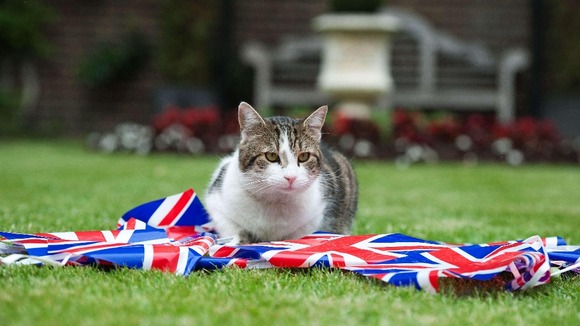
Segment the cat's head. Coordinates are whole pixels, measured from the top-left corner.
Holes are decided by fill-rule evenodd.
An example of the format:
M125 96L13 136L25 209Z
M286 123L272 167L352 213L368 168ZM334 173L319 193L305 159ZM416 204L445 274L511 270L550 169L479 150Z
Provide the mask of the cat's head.
M295 193L306 189L319 177L323 158L320 148L322 129L328 108L324 105L318 109L305 119L295 119L287 117L278 117L264 118L249 104L242 102L237 109L241 132L241 139L239 147L239 167L244 179L246 189L257 196L274 196Z

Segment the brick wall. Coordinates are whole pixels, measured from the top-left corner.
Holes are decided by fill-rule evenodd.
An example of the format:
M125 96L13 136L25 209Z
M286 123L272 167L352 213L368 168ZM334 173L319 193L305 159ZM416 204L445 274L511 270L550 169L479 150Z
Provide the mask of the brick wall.
M154 92L164 83L151 61L134 82L122 84L113 89L94 91L88 90L79 83L76 73L80 62L98 42L119 39L126 31L129 26L136 26L148 36L150 44L157 45L160 35L158 18L160 3L154 0L96 1L52 0L46 2L53 6L59 14L59 20L49 28L48 32L55 45L55 52L53 57L39 65L41 81L41 96L36 112L36 129L43 131L53 131L65 134L82 134L89 131L110 129L117 123L129 120L140 122L149 122L153 109ZM497 51L516 44L526 46L530 43L530 7L527 0L472 0L390 0L390 5L414 10L428 19L436 27L464 39L479 41ZM326 11L327 0L234 0L231 26L234 49L247 40L259 40L273 45L285 35L312 33L311 22L314 17Z
M327 1L323 0L295 0L291 1L275 0L255 0L249 1L237 0L234 6L234 40L238 45L248 40L259 40L267 44L275 44L282 37L289 34L298 35L306 33L312 33L311 23L313 18L326 11L327 5Z
M388 5L416 12L424 17L438 29L445 31L462 39L478 41L498 52L513 45L526 46L530 43L531 9L527 0L390 0ZM259 40L269 44L274 44L282 37L287 34L299 35L305 33L312 33L311 22L314 17L326 11L328 7L326 0L297 0L293 1L273 0L254 0L252 1L236 1L235 8L235 30L234 37L238 45L248 40Z
M117 41L132 27L136 27L146 35L153 44L159 35L157 16L158 6L154 0L142 1L131 0L118 2L96 1L52 0L47 3L54 7L58 14L57 21L49 27L48 34L54 45L54 52L51 58L39 66L41 81L41 94L37 112L37 129L49 133L53 132L65 134L80 134L90 131L110 128L119 121L132 120L142 122L148 121L151 110L151 102L152 91L156 84L160 83L160 78L151 63L141 71L134 82L122 84L115 88L96 91L88 89L80 84L77 75L79 64L100 42Z
M510 1L496 0L474 0L470 1L460 0L429 1L411 0L398 0L390 3L399 7L417 11L431 22L435 27L448 32L462 39L475 41L479 41L496 51L512 46L527 46L530 40L531 16L531 9L527 0L514 0Z

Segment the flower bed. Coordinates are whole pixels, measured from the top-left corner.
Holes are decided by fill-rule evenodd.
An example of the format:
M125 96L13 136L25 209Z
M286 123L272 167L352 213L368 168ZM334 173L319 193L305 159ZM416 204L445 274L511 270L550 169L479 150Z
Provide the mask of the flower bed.
M234 113L222 114L216 106L181 108L174 106L167 106L164 111L153 117L151 125L141 125L133 123L122 123L112 132L101 134L94 133L89 136L89 144L92 148L106 152L114 152L118 151L133 152L140 154L147 154L152 151L159 152L180 152L197 154L206 153L228 152L234 149L238 141L238 126L237 117Z
M496 121L493 116L476 113L464 115L455 115L447 113L438 113L428 114L416 111L396 110L392 114L391 129L387 137L380 135L385 133L380 126L372 121L360 121L349 119L343 116L337 116L331 129L337 145L343 150L352 155L385 158L394 158L398 164L405 165L417 162L434 162L440 160L459 160L471 164L481 161L504 161L512 165L519 165L526 161L535 162L580 162L580 139L572 140L562 137L551 122L524 116L509 124L502 124Z
M378 119L368 120L350 119L338 113L329 117L325 129L325 140L336 146L351 157L393 159L401 166L419 162L436 162L442 160L459 160L471 165L481 161L502 161L512 165L519 165L525 162L580 162L580 139L570 140L561 136L551 122L523 116L510 124L502 124L496 121L493 116L477 113L458 115L447 113L425 113L417 111L394 110L389 120L378 123ZM113 132L102 134L91 134L88 142L95 148L106 152L127 151L146 154L152 151L166 152L205 153L224 153L232 151L237 144L239 132L236 111L222 112L215 106L183 108L169 106L153 118L151 125L147 126L130 123L120 124Z

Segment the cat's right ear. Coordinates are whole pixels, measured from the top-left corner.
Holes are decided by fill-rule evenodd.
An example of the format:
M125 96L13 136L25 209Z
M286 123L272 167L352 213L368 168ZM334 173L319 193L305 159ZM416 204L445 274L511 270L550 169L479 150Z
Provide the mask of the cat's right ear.
M249 104L245 102L240 102L238 109L238 117L242 139L247 138L246 132L253 126L266 124L265 122L256 110Z

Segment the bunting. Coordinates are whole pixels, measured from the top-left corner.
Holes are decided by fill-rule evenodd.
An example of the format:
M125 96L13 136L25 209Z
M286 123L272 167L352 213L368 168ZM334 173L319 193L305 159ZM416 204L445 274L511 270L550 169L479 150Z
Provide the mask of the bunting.
M421 239L402 234L342 235L318 232L299 239L240 245L229 245L218 238L208 215L193 188L181 193L140 205L130 210L119 219L116 230L64 232L25 234L0 232L0 264L96 265L135 268L149 270L154 269L187 276L195 271L228 267L247 268L336 268L356 273L398 286L410 286L431 292L438 292L440 278L454 278L487 281L504 272L510 273L514 278L504 284L507 291L523 290L549 282L551 276L564 271L580 272L580 246L569 246L562 238L533 236L527 239L483 244L453 244Z

